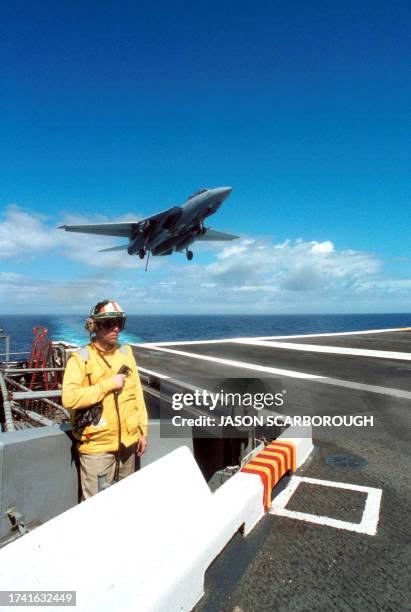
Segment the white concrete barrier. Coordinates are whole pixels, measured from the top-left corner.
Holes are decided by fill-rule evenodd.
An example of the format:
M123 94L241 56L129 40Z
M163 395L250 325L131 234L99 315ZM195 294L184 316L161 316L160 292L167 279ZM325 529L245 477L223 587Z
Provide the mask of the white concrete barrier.
M244 533L248 533L263 515L263 488L260 478L239 472L212 494L188 448L181 447L94 497L62 514L0 550L0 590L46 590L77 591L77 611L119 611L159 612L190 611L203 595L204 576L208 567L240 527L244 526ZM308 453L308 444L301 438L293 440L297 445L297 461ZM61 607L46 607L50 610L61 610Z
M290 441L294 443L296 448L296 465L297 469L303 465L310 455L313 449L312 438L312 426L297 426L295 427L291 426L279 436L278 441Z
M202 596L205 570L243 523L250 529L262 514L261 487L256 483L240 484L245 475L238 475L221 487L217 495L211 493L190 451L185 447L181 447L114 486L46 523L20 539L0 550L0 590L73 590L77 592L77 610L128 610L151 611L190 610Z

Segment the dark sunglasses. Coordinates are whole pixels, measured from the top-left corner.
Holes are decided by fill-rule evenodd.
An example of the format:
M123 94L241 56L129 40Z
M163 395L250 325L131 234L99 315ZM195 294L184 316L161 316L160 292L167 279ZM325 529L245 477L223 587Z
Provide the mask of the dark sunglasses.
M122 317L110 318L101 320L99 323L102 328L109 329L113 329L117 327L118 327L120 331L124 329L125 325L125 319L126 318Z

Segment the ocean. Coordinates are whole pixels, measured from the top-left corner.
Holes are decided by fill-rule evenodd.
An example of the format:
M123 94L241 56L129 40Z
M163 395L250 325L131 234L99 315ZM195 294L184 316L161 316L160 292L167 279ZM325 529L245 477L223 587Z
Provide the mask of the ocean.
M128 316L126 327L121 336L122 342L149 342L216 339L226 338L337 332L388 328L407 327L411 326L411 313L396 314L296 315L133 315ZM11 337L10 348L12 352L30 351L34 326L47 327L51 340L62 340L79 345L87 344L88 336L84 328L85 316L63 315L0 315L0 330ZM0 353L4 352L4 345L0 342Z

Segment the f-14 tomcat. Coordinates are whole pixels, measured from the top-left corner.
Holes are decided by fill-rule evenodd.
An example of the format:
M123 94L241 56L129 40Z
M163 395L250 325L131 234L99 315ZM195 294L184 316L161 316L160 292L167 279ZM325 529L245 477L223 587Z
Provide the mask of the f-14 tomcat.
M158 255L170 255L175 251L185 251L188 260L193 259L193 253L188 247L196 241L223 241L235 239L239 237L204 227L204 220L218 210L223 202L231 193L232 187L221 187L212 189L202 189L194 193L180 206L176 206L139 221L114 223L71 225L63 225L59 227L67 231L129 238L127 244L104 249L100 252L127 250L129 255L137 254L142 260L147 254Z

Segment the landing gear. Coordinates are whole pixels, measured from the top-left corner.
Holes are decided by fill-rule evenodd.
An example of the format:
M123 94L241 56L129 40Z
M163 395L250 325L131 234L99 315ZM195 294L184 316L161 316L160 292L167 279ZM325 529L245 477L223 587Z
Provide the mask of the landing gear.
M190 250L186 250L186 257L188 261L191 261L193 258L193 252Z
M138 255L140 259L144 259L144 258L146 254L146 252L144 248L141 248L138 253Z

